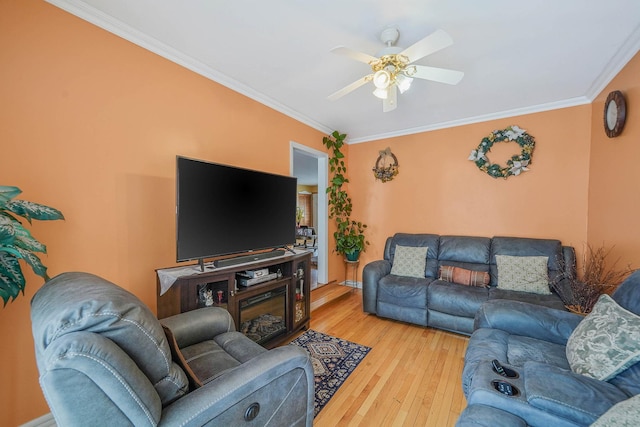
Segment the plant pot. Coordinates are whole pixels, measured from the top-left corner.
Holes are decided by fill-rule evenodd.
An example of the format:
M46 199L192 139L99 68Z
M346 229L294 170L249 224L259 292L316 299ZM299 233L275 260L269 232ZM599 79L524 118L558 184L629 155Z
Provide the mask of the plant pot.
M345 253L345 256L347 260L353 262L358 260L359 259L360 251L356 251L349 253Z

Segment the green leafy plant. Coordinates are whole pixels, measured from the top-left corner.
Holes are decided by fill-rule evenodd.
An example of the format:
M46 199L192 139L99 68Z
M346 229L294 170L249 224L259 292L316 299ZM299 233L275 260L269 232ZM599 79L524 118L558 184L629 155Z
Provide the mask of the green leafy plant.
M300 206L296 207L296 222L299 226L300 224L300 223L304 217L304 211Z
M46 246L34 238L17 217L23 218L31 224L32 220L55 220L64 219L63 213L54 208L23 200L13 200L22 192L18 187L6 186L0 186L0 296L3 300L5 305L9 300L13 301L20 293L24 293L26 282L19 260L23 260L32 268L33 272L48 281L47 267L43 265L36 253L46 253Z
M369 242L365 238L364 232L367 227L364 223L351 219L352 207L352 202L343 186L349 182L345 175L347 170L342 149L347 135L334 131L331 135L323 138L323 143L329 151L329 167L331 174L331 179L327 189L329 210L329 218L335 220L337 228L334 234L336 245L335 251L348 257L357 258L358 254L364 251Z

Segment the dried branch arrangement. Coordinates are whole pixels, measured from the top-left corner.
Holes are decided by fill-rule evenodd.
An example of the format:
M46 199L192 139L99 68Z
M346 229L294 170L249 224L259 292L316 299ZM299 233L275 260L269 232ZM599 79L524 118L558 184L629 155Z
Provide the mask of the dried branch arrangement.
M605 293L611 294L617 287L628 275L634 271L629 265L621 269L617 268L619 258L613 262L609 262L609 256L613 247L607 249L603 246L595 248L587 244L586 249L583 254L582 263L577 279L571 280L572 300L572 304L568 304L567 308L571 311L582 314L588 314L592 309L600 296Z

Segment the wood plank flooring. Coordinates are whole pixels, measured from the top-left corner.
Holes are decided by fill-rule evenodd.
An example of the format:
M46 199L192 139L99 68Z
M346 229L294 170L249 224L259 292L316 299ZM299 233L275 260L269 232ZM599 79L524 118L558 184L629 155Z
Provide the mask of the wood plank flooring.
M320 427L331 426L453 426L466 404L461 387L461 376L464 354L468 340L466 337L434 329L417 326L380 318L362 312L362 291L349 289L348 293L315 309L312 313L311 329L372 347L370 352L314 420L314 426Z

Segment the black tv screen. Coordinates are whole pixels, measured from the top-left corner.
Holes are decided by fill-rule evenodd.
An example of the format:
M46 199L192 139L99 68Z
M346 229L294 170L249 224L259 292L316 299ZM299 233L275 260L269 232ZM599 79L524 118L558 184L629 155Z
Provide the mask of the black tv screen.
M192 159L178 156L176 173L177 255L178 262L287 246L295 243L295 219L297 196L297 178L279 175Z

